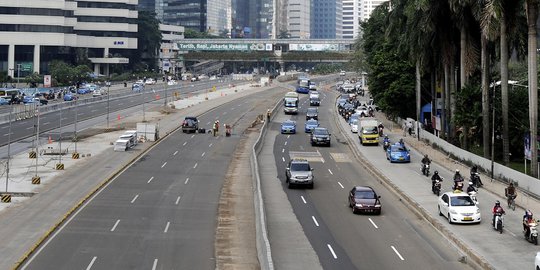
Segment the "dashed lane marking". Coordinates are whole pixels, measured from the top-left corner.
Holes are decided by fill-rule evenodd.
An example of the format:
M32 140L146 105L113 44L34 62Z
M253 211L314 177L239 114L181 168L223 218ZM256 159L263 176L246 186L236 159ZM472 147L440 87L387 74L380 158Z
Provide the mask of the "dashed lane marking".
M178 151L175 151L173 154L173 156L177 155Z
M286 152L285 151L284 147L282 150L282 153Z
M368 218L369 220L376 229L378 229L378 227L371 218Z
M183 184L187 184L189 182L189 178L186 178L185 183Z
M400 259L400 260L404 261L404 259L394 246L391 246L391 247L396 254L397 254Z
M192 135L191 138L194 138L195 136L196 135Z
M162 166L160 167L163 168L166 166L167 162L164 162Z
M114 232L120 221L120 219L118 219L113 226L110 231L113 232Z
M285 162L285 158L283 157L282 156L282 161Z
M328 170L331 175L333 175L333 173L329 168Z
M154 178L155 177L151 177L147 182L148 183L150 183Z
M198 162L197 164L196 162L193 168L194 169L198 166Z
M97 259L97 256L94 256L89 264L86 269L86 270L90 270Z
M139 196L139 194L138 194L135 196L134 197L131 201L132 205L134 203Z
M213 143L211 143L210 142L209 147L212 147Z
M164 230L164 233L167 233L170 225L170 222L167 222L166 226Z
M319 224L314 216L312 216L312 219L316 226L319 227Z
M156 258L153 263L152 270L156 270L158 261L158 259Z
M178 196L175 202L175 205L178 205L181 198L181 196Z
M339 181L338 183L343 190L344 188L344 187Z
M205 155L205 152L203 152L201 156L202 157L206 156Z
M337 256L332 247L330 244L327 244L327 246L331 253L335 260L336 258L337 260Z
M304 204L308 204L307 203L304 197L302 196L300 196Z
M183 145L184 146L188 143L186 142L184 142Z

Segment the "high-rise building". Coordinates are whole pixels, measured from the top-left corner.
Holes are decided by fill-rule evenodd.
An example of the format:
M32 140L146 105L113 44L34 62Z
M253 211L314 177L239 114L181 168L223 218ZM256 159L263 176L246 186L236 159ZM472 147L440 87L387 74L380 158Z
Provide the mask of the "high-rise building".
M361 0L360 9L360 21L364 21L368 20L371 14L375 8L385 2L388 2L388 0Z
M274 10L273 0L232 0L232 38L270 38L273 32Z
M0 70L7 71L9 76L25 76L32 72L43 73L48 72L49 63L54 60L63 60L73 63L86 56L93 64L95 73L108 74L109 64L124 64L129 62L128 58L124 56L126 49L137 49L137 0L95 0L91 2L83 1L59 0L52 1L34 0L25 1L0 1Z
M342 39L355 39L358 37L360 29L360 24L359 26L361 7L360 9L361 2L366 0L343 0L342 7Z
M287 31L291 38L296 39L311 39L311 29L310 25L311 21L312 0L288 0L287 7Z
M312 10L311 15L311 38L316 39L341 39L343 30L342 19L343 14L342 7L342 0L312 0L313 2Z
M207 32L214 35L221 35L229 33L231 26L231 1L217 0L155 0L155 10L158 18L162 23L170 25L178 25L201 32Z

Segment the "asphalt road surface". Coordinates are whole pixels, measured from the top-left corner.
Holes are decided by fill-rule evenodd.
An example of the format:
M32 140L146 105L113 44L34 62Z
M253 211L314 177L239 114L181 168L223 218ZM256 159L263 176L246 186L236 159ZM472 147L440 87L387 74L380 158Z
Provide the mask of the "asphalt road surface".
M321 91L322 104L319 108L319 119L321 126L329 128L332 135L332 147L311 147L308 134L304 133L305 113L309 103L307 96L301 95L299 115L285 116L281 110L271 125L271 129L278 131L283 120L292 119L297 121L297 135L276 135L274 147L274 154L279 178L297 217L306 235L317 254L324 269L468 269L467 265L459 262L460 254L453 245L423 220L417 217L391 192L387 190L355 160L334 122L331 110L335 109L335 92ZM368 185L374 188L381 197L383 210L381 215L354 215L348 206L347 197L349 190L356 185ZM288 189L285 183L285 168L292 155L308 159L314 169L315 185L313 190L300 188Z
M263 114L266 110L268 102L280 97L282 90L269 90L256 95L251 95L216 108L200 117L200 126L208 128L218 118L222 124L235 123L233 135L229 137L220 136L214 137L209 134L185 134L180 131L174 133L157 145L103 189L78 211L58 230L38 250L22 269L215 269L215 261L214 240L218 202L223 181L241 133L259 114Z

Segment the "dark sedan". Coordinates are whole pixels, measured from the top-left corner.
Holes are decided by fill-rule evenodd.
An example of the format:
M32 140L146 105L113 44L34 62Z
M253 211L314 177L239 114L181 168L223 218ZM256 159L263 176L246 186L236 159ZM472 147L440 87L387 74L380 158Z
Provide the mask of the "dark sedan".
M327 128L321 127L317 127L312 130L310 137L311 144L312 146L322 144L326 145L330 147L331 145L331 141L330 137L331 135L328 130Z
M367 213L381 214L381 205L380 198L372 188L368 186L356 186L349 192L348 199L349 203L349 207L351 207L354 214L362 212Z

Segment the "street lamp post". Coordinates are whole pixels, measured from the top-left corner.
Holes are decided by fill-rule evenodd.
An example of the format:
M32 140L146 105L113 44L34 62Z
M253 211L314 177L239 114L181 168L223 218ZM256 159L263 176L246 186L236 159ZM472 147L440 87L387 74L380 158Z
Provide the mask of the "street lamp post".
M20 70L21 64L17 64L17 87L19 87L20 74Z
M491 147L491 182L495 181L494 180L494 163L495 143L495 103L496 83L494 83L493 86L492 105L492 128Z
M109 129L109 121L110 105L110 86L112 84L108 81L106 82L107 90L107 118L106 116L107 124L107 129Z

